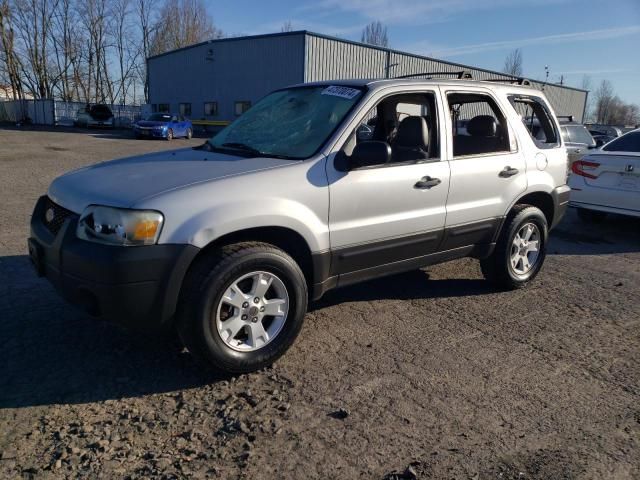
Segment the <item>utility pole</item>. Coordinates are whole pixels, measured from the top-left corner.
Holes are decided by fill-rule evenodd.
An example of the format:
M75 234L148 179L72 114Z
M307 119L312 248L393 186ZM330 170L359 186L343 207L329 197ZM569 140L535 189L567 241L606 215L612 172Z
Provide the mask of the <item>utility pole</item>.
M390 78L390 69L398 65L398 63L390 64L390 61L391 51L387 50L386 55L385 77L386 79Z

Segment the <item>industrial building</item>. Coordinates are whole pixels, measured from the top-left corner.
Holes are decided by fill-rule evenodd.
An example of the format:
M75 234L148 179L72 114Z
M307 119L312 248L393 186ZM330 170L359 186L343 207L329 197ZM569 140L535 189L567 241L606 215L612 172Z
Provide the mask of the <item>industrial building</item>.
M427 72L453 72L465 70L478 80L510 77L502 73L327 36L306 31L216 39L148 58L149 102L153 111L177 112L193 120L215 121L231 121L272 90L297 83L337 79L366 78L391 78ZM531 80L532 87L544 90L557 115L572 115L576 121L583 121L588 91L555 84L546 84Z

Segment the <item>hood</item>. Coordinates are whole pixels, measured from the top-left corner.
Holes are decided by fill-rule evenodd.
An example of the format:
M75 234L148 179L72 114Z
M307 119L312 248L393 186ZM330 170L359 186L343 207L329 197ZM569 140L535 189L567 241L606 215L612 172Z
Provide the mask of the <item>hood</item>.
M143 127L159 127L167 125L168 122L158 121L141 120L137 122L136 121L136 125Z
M89 204L97 204L127 208L132 207L144 199L155 196L167 191L182 188L193 184L217 180L226 177L277 167L295 162L288 160L261 157L247 158L189 148L155 153L100 163L64 174L53 181L48 190L48 195L53 201L74 212L81 213Z

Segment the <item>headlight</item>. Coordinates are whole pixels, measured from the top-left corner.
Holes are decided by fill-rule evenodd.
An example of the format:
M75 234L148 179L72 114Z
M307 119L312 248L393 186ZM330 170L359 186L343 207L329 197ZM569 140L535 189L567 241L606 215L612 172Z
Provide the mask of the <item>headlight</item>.
M78 222L77 233L78 238L89 241L112 245L134 246L139 245L151 245L157 242L163 223L163 216L160 212L145 210L134 210L100 206L90 206L85 209Z

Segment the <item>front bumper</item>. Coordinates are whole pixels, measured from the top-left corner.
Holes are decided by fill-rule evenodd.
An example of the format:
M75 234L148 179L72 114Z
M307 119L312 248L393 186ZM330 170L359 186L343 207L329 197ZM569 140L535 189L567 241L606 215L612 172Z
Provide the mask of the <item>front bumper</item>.
M555 188L551 193L552 198L554 206L554 213L552 222L550 226L550 230L559 224L566 212L569 205L569 200L571 189L568 185L564 185Z
M114 124L112 119L104 120L100 120L90 119L92 120L88 120L87 125L88 127L101 128L113 128Z
M136 136L147 138L163 138L163 139L167 137L167 131L165 130L150 129L138 128L134 128L134 132Z
M50 203L47 197L41 197L36 204L31 221L30 255L38 273L48 279L66 300L93 315L132 328L142 330L160 330L169 325L175 313L181 285L188 268L199 249L193 246L176 244L129 247L103 245L81 240L76 237L77 215L72 214L67 217L57 233L53 233L46 225L45 211Z

